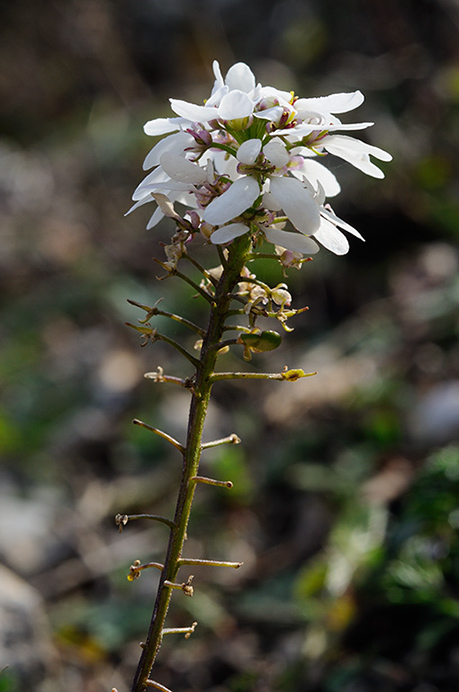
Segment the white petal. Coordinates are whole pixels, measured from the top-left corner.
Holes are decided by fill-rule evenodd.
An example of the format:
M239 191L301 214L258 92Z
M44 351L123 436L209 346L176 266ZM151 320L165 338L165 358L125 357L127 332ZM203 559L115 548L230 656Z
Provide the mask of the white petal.
M160 208L158 207L150 218L150 219L146 227L148 231L149 230L158 224L164 217L164 215Z
M325 247L335 254L339 255L343 255L347 253L349 249L349 242L342 232L337 229L334 225L322 217L320 227L312 236Z
M157 183L170 182L169 176L160 168L156 168L156 169L147 175L144 179L137 187L134 191L132 198L135 201L142 199Z
M171 200L181 204L188 207L199 210L196 199L194 194L190 194L190 191L184 192L177 191L172 193L168 195Z
M358 153L335 145L327 142L324 147L328 152L345 160L352 165L366 174L378 179L384 178L384 172L372 163L368 154L364 153Z
M277 129L270 134L273 136L283 135L288 136L289 140L292 141L298 140L314 132L320 132L326 129L326 127L322 125L303 123L305 124L300 124L293 128Z
M215 150L217 151L212 152L212 159L214 164L215 170L218 175L223 175L232 180L237 180L241 175L237 172L238 160L233 156L228 157L227 152Z
M315 158L317 157L317 153L312 151L308 147L296 146L289 151L293 155L300 155L304 158ZM289 137L286 138L290 141ZM293 139L292 142L293 144Z
M255 88L255 78L250 68L244 62L240 62L233 65L228 71L224 82L229 86L230 89L238 89L247 93Z
M295 108L313 110L326 113L342 113L350 111L356 108L362 104L364 100L364 95L359 91L347 93L338 93L323 97L311 98L304 98L298 99L295 103Z
M304 254L315 254L319 249L318 245L310 238L304 235L297 233L287 232L274 227L270 227L263 230L268 241L285 249Z
M250 139L242 143L238 150L237 154L237 158L241 163L249 165L253 164L260 153L261 149L262 143L260 139Z
M149 194L146 194L143 198L138 201L133 205L130 208L124 215L125 216L126 216L133 212L133 211L147 203L154 201L153 197Z
M172 110L180 116L191 122L199 122L203 123L218 117L216 109L213 107L203 106L192 104L182 100L174 99L170 99Z
M274 198L270 192L266 192L263 194L262 201L263 207L271 211L282 211L282 206Z
M299 139L308 135L314 132L320 132L325 131L330 132L338 130L359 130L367 128L375 124L371 122L367 122L347 124L332 124L325 122L319 124L309 123L301 123L293 128L287 128L280 130L276 130L272 133L272 136L283 135L288 135L290 139L294 138ZM321 140L316 146L322 146Z
M317 205L312 195L303 185L300 181L295 178L285 177L273 177L270 181L270 189L271 193L275 199L280 205L294 226L300 231L308 235L314 233L318 228L320 223L319 210Z
M284 135L289 137L289 140L292 141L298 140L314 132L320 132L326 129L325 126L320 125L316 124L312 124L304 123L305 124L300 124L293 128L278 129L271 133L272 136Z
M212 91L212 93L208 100L206 100L205 105L207 107L218 107L223 97L229 92L229 88L227 86L223 86L214 91L216 92Z
M208 158L206 163L205 158L204 156L201 160L205 165L207 181L211 184L214 183L215 179L215 169L213 160L210 158Z
M263 152L269 161L275 166L279 168L283 167L289 162L290 158L285 146L283 142L277 139L274 139L269 142L263 147Z
M213 94L219 89L224 86L224 82L221 71L219 63L217 60L213 60L212 67L215 78L214 87L213 85L212 94Z
M270 86L265 86L260 88L260 97L269 101L274 102L276 99L281 105L291 106L292 93L280 90Z
M248 176L243 176L234 182L223 194L216 198L208 205L203 214L203 220L213 225L220 225L232 220L248 209L254 202L261 192L258 184L255 179Z
M363 241L366 241L361 234L352 226L335 215L334 212L322 208L320 213L321 213L322 218L328 219L330 222L357 237Z
M222 227L218 229L213 232L210 239L213 244L225 244L242 235L248 232L249 228L245 225L240 223L234 223Z
M283 114L284 108L280 106L273 106L273 107L262 110L254 113L254 116L274 122L277 122Z
M380 160L387 161L391 161L393 157L391 154L380 148L366 143L352 137L344 135L330 135L323 139L323 143L332 144L336 147L349 150L358 153L362 153L369 154Z
M358 123L351 123L347 124L343 123L336 124L332 124L326 127L327 131L344 130L360 130L365 129L374 125L374 122L360 122Z
M224 120L232 120L245 118L252 114L253 110L253 103L247 94L239 90L232 90L222 98L220 105L218 108L218 117Z
M172 180L183 183L202 184L207 182L207 172L197 164L190 161L183 156L179 156L170 152L165 152L160 159L161 168L169 175Z
M169 151L178 154L184 151L184 149L192 144L194 140L192 136L187 133L182 132L178 132L162 139L154 146L145 159L143 165L143 169L147 170L155 166L159 165L161 156L164 152Z
M174 132L179 130L181 126L184 122L183 118L158 118L147 122L144 126L144 131L147 135L152 136L157 136Z
M163 191L167 194L169 190L180 191L189 191L191 192L196 191L194 185L190 183L185 183L169 179L165 182L160 182L149 185L145 185L142 189L142 192L146 192L150 193L154 191Z
M322 164L314 160L308 159L303 160L303 164L299 170L299 173L303 173L311 183L316 191L318 188L318 183L320 183L327 197L332 197L338 195L341 189L339 182L333 173ZM292 170L292 173L295 174L296 170Z

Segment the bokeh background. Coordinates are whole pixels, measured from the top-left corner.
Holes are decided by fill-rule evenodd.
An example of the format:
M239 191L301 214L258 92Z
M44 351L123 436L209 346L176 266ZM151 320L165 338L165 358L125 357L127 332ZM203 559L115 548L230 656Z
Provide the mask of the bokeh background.
M128 691L150 615L157 576L146 572L132 584L125 579L132 560L162 560L166 528L133 521L120 536L112 519L117 512L172 512L180 469L179 456L160 439L130 424L135 416L184 439L188 395L145 380L142 374L162 366L169 374L188 374L186 367L162 344L140 348L138 336L123 325L142 316L125 299L152 304L163 295L165 309L178 310L205 325L204 306L178 281L157 282L154 258L171 232L167 223L147 233L148 207L125 219L132 191L142 177L141 162L152 144L142 131L144 121L169 114L169 96L201 102L212 86L211 61L217 57L225 72L234 61L247 61L261 82L309 96L361 89L367 97L356 118L377 123L362 136L394 154L383 181L371 180L342 161L331 164L344 187L334 210L361 231L367 242L353 241L349 256L336 258L325 250L288 279L297 306L309 304L278 351L252 360L255 370L300 367L320 374L292 385L273 383L220 384L215 391L206 431L207 439L237 431L244 444L205 453L202 471L235 482L233 491L200 488L190 526L186 554L245 561L241 571L195 569L195 598L174 598L168 624L200 623L191 640L167 638L159 657L156 679L177 692L429 692L457 690L459 671L459 352L458 201L459 7L456 0L145 0L18 0L0 6L0 290L0 387L0 692ZM273 285L284 279L274 266L259 268ZM221 366L241 368L241 354L234 352ZM170 334L190 345L188 334L161 323Z

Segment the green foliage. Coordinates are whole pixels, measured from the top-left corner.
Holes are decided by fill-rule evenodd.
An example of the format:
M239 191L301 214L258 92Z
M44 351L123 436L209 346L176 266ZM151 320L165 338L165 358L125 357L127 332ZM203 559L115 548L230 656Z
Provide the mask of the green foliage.
M18 692L20 688L18 678L16 674L9 671L8 668L4 668L4 669L0 671L0 692Z

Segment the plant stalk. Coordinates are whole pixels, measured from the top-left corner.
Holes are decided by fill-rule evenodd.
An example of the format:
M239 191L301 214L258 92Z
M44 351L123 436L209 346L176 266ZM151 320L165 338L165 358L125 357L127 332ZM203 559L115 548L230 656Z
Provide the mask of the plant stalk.
M174 523L170 530L169 541L148 634L144 645L131 690L135 692L145 692L148 686L149 676L160 648L164 631L164 625L173 590L164 582L174 583L179 569L194 493L202 448L202 435L212 386L214 381L213 374L219 350L215 347L221 341L232 298L231 294L240 279L242 270L251 250L251 240L248 234L233 241L228 250L228 258L221 276L216 287L207 330L203 340L200 359L196 367L195 383L191 394L187 438L183 453L183 463L180 487L174 518Z

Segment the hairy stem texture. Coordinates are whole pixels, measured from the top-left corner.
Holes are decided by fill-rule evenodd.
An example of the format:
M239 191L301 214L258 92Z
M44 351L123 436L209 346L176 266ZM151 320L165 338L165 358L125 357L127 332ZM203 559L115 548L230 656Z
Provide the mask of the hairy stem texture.
M200 359L196 367L195 383L191 396L186 444L183 451L183 466L180 487L174 519L174 524L171 528L168 546L147 638L144 644L132 687L132 692L146 692L150 673L161 645L165 621L171 598L172 590L168 584L175 582L178 571L195 489L202 446L202 434L213 381L212 377L218 354L216 346L221 341L231 301L231 293L240 279L242 269L251 249L251 241L247 235L236 240L231 244L223 272L216 287L207 330L203 340Z

